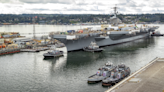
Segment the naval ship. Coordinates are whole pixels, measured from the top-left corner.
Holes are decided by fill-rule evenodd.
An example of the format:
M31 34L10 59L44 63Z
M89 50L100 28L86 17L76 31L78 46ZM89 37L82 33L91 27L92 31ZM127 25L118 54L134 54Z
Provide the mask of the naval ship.
M100 29L96 29L94 30L91 28L86 29L78 31L72 31L68 33L68 32L63 33L59 32L51 32L49 35L50 37L60 41L60 42L64 43L66 47L68 52L71 51L80 50L84 48L85 47L90 46L88 45L92 42L96 42L98 46L106 46L118 44L128 42L139 39L148 37L150 34L150 32L153 32L160 27L156 26L151 27L146 25L144 25L139 28L138 28L136 24L135 25L125 26L119 24L123 22L116 16L117 14L117 7L114 7L114 16L110 18L110 23L111 25L104 27L101 28L101 31Z

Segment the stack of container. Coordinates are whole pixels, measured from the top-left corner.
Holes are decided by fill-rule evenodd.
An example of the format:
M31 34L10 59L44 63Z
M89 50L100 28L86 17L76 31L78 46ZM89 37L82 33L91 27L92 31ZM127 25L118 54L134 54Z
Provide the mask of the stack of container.
M83 33L83 30L80 30L77 32L82 33Z
M13 43L11 39L4 39L4 43L7 44L5 43L9 44L12 44Z
M0 50L2 48L6 48L6 45L0 45Z
M75 30L68 30L67 32L68 34L75 33Z
M21 35L19 33L15 32L2 32L4 33L0 33L0 37L2 38L6 38L19 37Z
M7 48L14 49L12 48L17 48L18 46L18 44L9 44Z

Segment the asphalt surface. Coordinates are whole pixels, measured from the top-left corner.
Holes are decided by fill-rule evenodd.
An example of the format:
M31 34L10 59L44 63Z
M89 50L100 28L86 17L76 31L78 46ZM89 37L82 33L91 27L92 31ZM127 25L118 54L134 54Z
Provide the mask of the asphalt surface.
M131 82L127 81L127 82L122 84L119 88L115 89L114 92L164 92L164 61L163 63L164 59L162 58L159 59L154 63L147 68L145 69L141 72L134 76L132 79L138 79L141 81L133 82L135 81Z

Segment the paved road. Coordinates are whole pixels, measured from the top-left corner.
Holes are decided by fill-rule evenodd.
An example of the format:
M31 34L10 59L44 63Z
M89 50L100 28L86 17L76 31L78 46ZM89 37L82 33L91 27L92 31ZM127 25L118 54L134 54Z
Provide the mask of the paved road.
M164 62L160 62L163 61L164 61L164 59L158 59L160 60L156 62L149 67L147 69L140 73L135 76L135 77L140 79L141 81L137 83L135 82L128 82L124 84L119 88L114 91L117 92L163 92L164 88Z

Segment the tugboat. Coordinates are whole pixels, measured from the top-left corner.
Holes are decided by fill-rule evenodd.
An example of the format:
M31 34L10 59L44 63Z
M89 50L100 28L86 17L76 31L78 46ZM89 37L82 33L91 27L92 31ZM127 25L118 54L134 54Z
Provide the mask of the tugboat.
M88 83L96 83L101 81L106 78L110 76L111 73L110 72L117 67L112 65L114 64L108 63L106 63L104 67L103 65L103 68L99 68L96 74L93 75L88 78Z
M56 57L63 56L63 53L65 52L57 50L56 51L55 47L51 47L51 48L55 48L50 51L47 52L49 53L45 53L43 54L44 58L51 58Z
M104 50L103 48L99 48L99 47L95 42L91 42L91 43L88 47L84 47L83 49L84 51L95 52L100 52Z
M114 70L111 72L111 76L107 78L102 81L102 86L111 86L117 83L122 80L126 77L130 75L130 71L131 72L129 67L128 67L123 64L119 64L121 65L117 65L119 66Z

